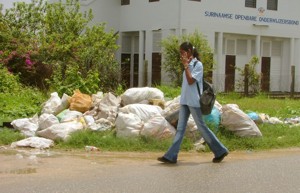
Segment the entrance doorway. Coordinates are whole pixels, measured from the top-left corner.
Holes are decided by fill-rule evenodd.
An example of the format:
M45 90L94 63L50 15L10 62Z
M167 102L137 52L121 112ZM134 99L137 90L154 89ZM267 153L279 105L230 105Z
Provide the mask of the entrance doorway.
M131 68L130 57L131 59L131 54L121 54L121 64L122 80L125 84L126 87L129 88L131 87L130 83L131 79L130 68ZM139 69L138 62L139 56L138 54L134 54L133 69L133 87L137 87L138 85L138 67Z
M121 57L121 79L124 84L125 84L126 88L129 88L130 86L130 54L122 54Z
M270 90L270 70L271 58L269 57L262 57L261 74L262 72L261 83L261 90L267 92L271 91Z
M234 91L235 87L235 72L236 60L236 56L232 55L226 55L225 72L225 92L230 92Z
M161 53L152 53L152 85L160 85L161 83Z

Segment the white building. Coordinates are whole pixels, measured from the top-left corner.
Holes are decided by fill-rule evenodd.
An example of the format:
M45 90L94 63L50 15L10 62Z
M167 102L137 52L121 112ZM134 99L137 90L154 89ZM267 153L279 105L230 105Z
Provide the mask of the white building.
M20 2L20 0L8 0L10 1L6 0L0 0L0 4L4 5L3 6L3 10L8 9L13 7L13 3L16 2ZM29 3L32 1L30 0L22 0L22 2Z
M168 83L168 78L161 68L162 63L161 48L159 42L171 34L191 33L197 30L204 34L214 51L214 56L217 66L213 73L213 82L218 91L230 91L235 90L234 85L239 78L239 74L234 67L243 67L255 55L261 59L256 71L263 74L261 85L264 91L290 91L291 79L291 68L295 65L295 91L300 92L300 17L299 10L300 0L201 0L81 0L82 8L86 10L92 8L95 16L94 22L107 22L107 27L119 31L121 48L117 56L118 60L122 62L122 68L127 74L123 73L125 79L131 87L136 86L150 85L154 83ZM147 83L144 83L144 67L145 59L148 63L148 70Z

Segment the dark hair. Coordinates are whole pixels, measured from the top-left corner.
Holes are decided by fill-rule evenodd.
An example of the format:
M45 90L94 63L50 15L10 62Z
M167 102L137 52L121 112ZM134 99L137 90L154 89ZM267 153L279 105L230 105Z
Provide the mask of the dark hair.
M180 45L180 49L181 49L187 52L191 51L193 55L193 57L197 58L197 60L200 60L198 51L197 50L190 42L184 42Z

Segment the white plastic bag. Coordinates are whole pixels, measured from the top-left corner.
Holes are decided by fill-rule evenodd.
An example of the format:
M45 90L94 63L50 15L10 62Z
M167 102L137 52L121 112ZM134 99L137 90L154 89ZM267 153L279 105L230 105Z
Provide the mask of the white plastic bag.
M228 104L223 106L222 109L223 112L221 116L221 124L227 129L231 131L235 134L242 137L260 137L263 135L262 134L257 126L253 120L246 114L241 110L239 109L237 105Z
M126 113L132 113L138 116L142 121L146 122L152 117L157 115L161 115L162 111L161 107L153 105L143 104L132 104L128 105L119 109L119 112Z
M142 136L151 137L158 139L162 139L169 138L174 136L176 132L175 128L170 124L168 122L165 118L160 115L156 115L147 121L144 125L143 129L141 130L141 134Z
M126 90L121 96L121 98L123 106L125 106L129 104L133 104L140 103L143 101L149 101L149 99L159 99L164 100L164 93L160 90L156 88L150 87L134 87L136 88L131 88Z
M177 111L179 111L180 107L180 103L179 105L180 100L180 96L177 97L172 100L165 102L165 108L162 112L162 115L165 117L169 116Z
M55 115L51 114L43 113L45 114L42 114L39 118L38 122L39 124L38 123L39 127L38 130L42 130L47 128L55 124L58 124L59 122L58 118Z
M14 128L15 129L19 130L21 133L27 137L31 137L35 136L35 132L37 131L39 127L38 122L38 115L36 115L31 118L27 118L17 119L11 122L11 124Z
M46 102L43 107L42 111L42 115L44 113L52 114L55 114L56 109L61 105L61 101L60 97L59 97L57 92L52 92L54 93L51 93L50 97Z
M47 139L39 137L30 137L16 142L13 142L11 145L12 148L21 147L29 147L41 149L44 149L52 147L54 144L53 140L49 139Z
M103 131L111 129L111 128L115 125L108 120L103 118L101 118L97 120L93 123L88 126L88 128L89 128L94 131Z
M112 93L108 93L104 94L103 98L96 106L96 115L93 116L95 117L93 118L98 119L102 118L107 119L112 122L115 122L118 112L118 108L120 105L120 99L119 97L115 97Z
M81 112L73 110L65 109L67 110L65 110L59 114L57 116L61 123L64 122L68 122L72 121L77 120L83 116L83 114Z
M37 135L45 138L54 140L61 139L65 141L66 140L69 138L70 134L78 130L82 130L84 127L84 126L81 122L75 121L71 121L73 122L68 122L56 124L46 129L39 131L37 131Z
M115 123L116 129L117 137L135 137L140 135L140 132L143 127L143 122L137 115L130 113L125 113L119 112L118 116Z
M63 111L64 110L69 108L70 104L69 102L70 96L66 95L68 94L63 94L63 96L62 96L60 104L54 109L54 115L56 115Z

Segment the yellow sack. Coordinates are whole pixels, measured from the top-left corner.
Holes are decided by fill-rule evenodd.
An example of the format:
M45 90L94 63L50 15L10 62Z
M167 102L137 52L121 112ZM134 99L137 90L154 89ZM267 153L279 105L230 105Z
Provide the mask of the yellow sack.
M92 99L90 95L85 94L81 93L79 89L76 89L74 92L73 96L69 99L70 106L69 109L71 110L75 110L83 113L89 110L92 104Z

